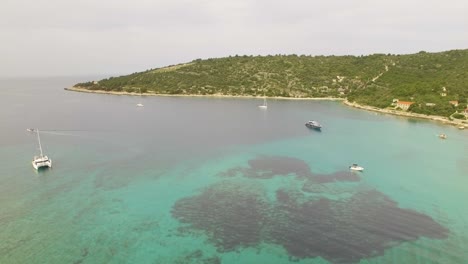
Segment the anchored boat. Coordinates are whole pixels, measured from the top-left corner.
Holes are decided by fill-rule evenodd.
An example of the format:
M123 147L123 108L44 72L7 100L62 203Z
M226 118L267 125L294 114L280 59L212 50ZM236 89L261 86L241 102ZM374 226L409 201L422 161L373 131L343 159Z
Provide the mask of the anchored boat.
M355 171L363 171L364 169L363 167L359 166L357 165L359 164L354 164L350 166L349 165L349 169Z
M319 130L322 128L321 124L316 121L312 120L305 123L305 125L306 127L314 129Z
M36 134L37 132L37 137L40 151L40 155L38 156L34 156L33 161L32 159L32 164L35 169L38 170L43 167L47 167L51 168L52 166L52 161L47 157L49 156L43 155L39 132L39 129L35 129Z

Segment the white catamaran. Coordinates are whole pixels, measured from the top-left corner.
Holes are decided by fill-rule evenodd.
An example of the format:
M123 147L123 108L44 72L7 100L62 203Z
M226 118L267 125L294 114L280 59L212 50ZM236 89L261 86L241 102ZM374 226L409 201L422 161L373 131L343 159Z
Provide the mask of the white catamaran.
M39 146L40 152L40 156L34 156L33 161L32 159L32 164L35 169L38 170L43 167L52 167L52 162L48 157L43 155L41 143L40 139L39 130L37 129L34 131L38 134L37 135Z

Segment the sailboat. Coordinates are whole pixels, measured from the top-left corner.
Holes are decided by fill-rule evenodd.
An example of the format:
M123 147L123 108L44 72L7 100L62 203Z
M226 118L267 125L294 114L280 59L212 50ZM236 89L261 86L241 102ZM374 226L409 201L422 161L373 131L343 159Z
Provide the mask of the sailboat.
M52 167L52 162L48 157L43 155L39 132L39 128L34 131L37 133L37 137L39 145L40 152L40 156L34 156L33 161L32 159L32 164L35 169L38 170L43 167Z
M142 96L141 92L141 88L139 88L140 94L140 103L137 104L138 107L143 107L144 106L141 102L141 96Z
M267 109L267 104L266 97L264 97L264 100L263 105L262 105L257 106L261 109Z

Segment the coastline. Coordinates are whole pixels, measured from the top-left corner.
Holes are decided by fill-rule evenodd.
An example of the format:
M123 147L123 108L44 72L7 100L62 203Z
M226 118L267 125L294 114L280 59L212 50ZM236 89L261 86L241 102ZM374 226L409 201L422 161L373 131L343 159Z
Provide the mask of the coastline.
M347 100L344 100L343 103L348 106L369 111L372 111L381 113L394 115L399 116L412 118L416 118L430 120L440 122L444 124L460 127L458 126L467 126L467 123L463 123L463 120L459 120L455 119L454 120L450 120L446 117L431 115L427 115L415 113L400 111L396 110L382 109L376 107L363 105L354 102L352 103Z
M176 97L196 97L219 98L241 98L256 99L260 99L265 98L262 96L238 95L227 95L221 94L201 95L179 94L167 94L147 93L143 93L142 96L153 96ZM68 88L64 88L64 90L70 91L90 93L117 95L139 96L141 94L135 93L121 92L113 91L89 90L84 88L76 87L72 87ZM305 98L291 97L267 97L268 99L291 100L317 100L340 101L344 101L344 98L326 97L309 97Z
M447 117L429 115L385 109L381 109L376 107L363 105L354 102L352 103L344 98L325 97L311 98L280 97L266 97L270 99L287 100L317 100L342 101L344 105L364 110L399 116L411 118L416 118L436 121L447 125L458 126L468 126L468 123L463 123L463 121L455 119L450 121ZM264 98L261 96L239 95L225 95L221 94L203 95L170 94L143 93L144 96L154 96L177 97L194 97L217 98L235 98L258 99ZM68 88L63 88L68 91L91 93L115 95L136 96L140 95L137 93L119 92L113 91L91 90L78 87L72 87Z

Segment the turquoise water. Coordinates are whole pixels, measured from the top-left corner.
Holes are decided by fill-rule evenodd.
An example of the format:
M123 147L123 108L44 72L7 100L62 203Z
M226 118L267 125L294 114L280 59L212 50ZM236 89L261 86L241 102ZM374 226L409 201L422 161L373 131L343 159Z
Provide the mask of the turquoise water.
M267 112L257 109L262 100L236 99L143 97L144 108L136 108L139 98L67 92L62 89L81 79L66 78L34 80L5 80L0 82L0 117L2 121L0 191L0 263L465 263L468 258L468 132L431 122L383 115L348 108L336 102L269 100ZM45 153L53 160L53 169L35 172L30 163L32 156L38 152L35 136L24 130L29 127L39 127ZM324 127L322 133L306 129L303 122L316 118ZM347 169L353 162L365 167L364 173L350 173ZM436 136L442 132L448 135L448 140L441 140Z

